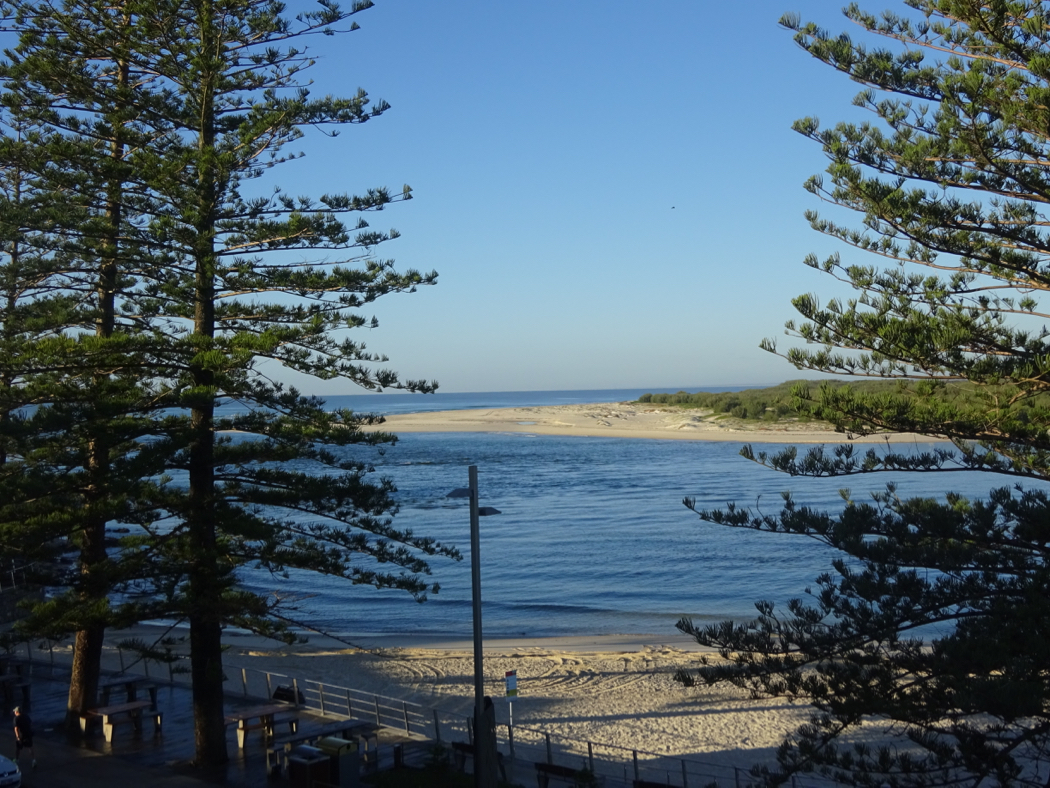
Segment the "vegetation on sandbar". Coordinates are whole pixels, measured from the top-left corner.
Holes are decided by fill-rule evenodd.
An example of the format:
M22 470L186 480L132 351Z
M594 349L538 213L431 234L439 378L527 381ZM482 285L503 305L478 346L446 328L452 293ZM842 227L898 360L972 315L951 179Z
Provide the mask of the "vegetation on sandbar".
M860 396L893 397L907 390L902 381L884 380L799 380L788 381L771 387L724 392L709 392L645 393L637 400L637 404L655 404L707 411L714 417L773 422L781 421L827 423L814 414L812 392L822 387L838 390L848 386L853 393ZM970 382L935 383L942 398L952 401L958 406L976 405L979 398L977 388ZM1050 395L1035 394L1014 405L1015 416L1021 423L1028 423L1050 408ZM912 394L918 396L921 392L913 390Z

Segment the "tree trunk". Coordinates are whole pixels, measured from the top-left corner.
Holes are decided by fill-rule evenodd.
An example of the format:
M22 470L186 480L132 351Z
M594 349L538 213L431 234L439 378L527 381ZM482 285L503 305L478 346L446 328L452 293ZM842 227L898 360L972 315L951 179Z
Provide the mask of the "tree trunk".
M111 469L105 419L98 419L98 427L90 447L89 461L88 518L82 534L81 566L82 578L81 599L89 603L108 596L109 587L107 582L92 578L92 568L106 560L105 537L106 518L104 514L92 514L95 504L103 502L109 495ZM103 245L96 290L97 298L96 337L111 338L116 331L116 290L118 277L120 228L123 217L124 183L117 177L106 184L105 206L107 235ZM79 729L81 713L95 705L99 681L105 624L89 620L76 634L73 658L73 669L68 693L66 722L69 729ZM125 150L118 121L112 125L109 156L115 163L124 160ZM126 61L115 64L117 89L128 85L129 71ZM96 398L104 396L100 390L106 379L104 373L96 376Z
M116 330L116 292L120 251L119 242L123 211L124 183L117 177L106 184L105 210L107 236L103 244L97 287L96 335L105 338L112 337ZM67 725L79 727L79 717L87 709L95 705L99 680L105 624L89 621L76 635L72 673L67 704ZM91 581L91 568L106 560L105 539L106 516L98 514L85 528L81 565L87 581L80 597L86 601L106 596L109 590L107 582ZM90 473L93 478L88 500L101 501L108 497L111 470L108 444L105 438L105 420L99 420L100 430L93 439L90 451ZM109 156L115 163L124 160L125 149L119 122L114 120L111 130ZM127 62L119 61L115 65L118 91L126 87L130 78ZM105 375L96 377L97 384L104 385Z
M105 626L95 626L79 630L76 634L72 668L67 705L67 728L79 730L81 712L97 705L101 658L103 647Z
M189 531L193 551L188 584L192 688L194 715L195 763L203 768L227 763L226 736L224 720L221 627L222 578L216 548L216 532L214 518L214 453L213 406L202 406L193 408L191 418L195 439L190 451ZM212 376L208 370L193 369L194 378L201 386L210 384Z
M221 627L222 619L223 573L218 554L215 515L215 438L214 427L215 377L212 370L193 361L189 370L199 397L208 401L195 403L191 410L191 430L193 434L189 463L189 528L194 554L190 569L188 589L196 755L196 765L206 767L224 764L228 760L224 719ZM215 146L214 84L207 71L220 60L212 3L203 2L200 13L201 44L204 50L202 60L206 65L198 83L200 114L198 146L199 162L194 227L195 286L194 327L198 354L210 349L215 333L215 282L217 259L214 246L217 196L219 188Z

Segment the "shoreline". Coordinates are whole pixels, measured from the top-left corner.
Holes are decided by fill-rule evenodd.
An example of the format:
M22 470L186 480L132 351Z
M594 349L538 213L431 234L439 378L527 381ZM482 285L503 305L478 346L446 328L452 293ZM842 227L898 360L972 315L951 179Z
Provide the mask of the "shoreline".
M360 654L423 650L473 657L473 640L468 636L452 636L437 634L366 634L344 639L314 632L303 633L307 643L289 645L245 631L226 628L223 632L223 640L231 652L237 649L302 654L343 650ZM507 638L486 638L483 643L484 654L573 652L602 654L641 651L651 648L672 649L683 652L700 653L715 653L715 649L699 646L691 636L677 632L662 634L635 634L631 633L579 635L531 636ZM107 632L107 643L114 648L121 640L138 639L150 642L161 637L188 635L186 626L171 627L154 623L143 623L127 629Z
M394 433L466 433L470 432L573 437L591 437L791 444L862 443L867 444L937 442L944 440L907 433L890 433L852 438L825 425L785 421L772 424L728 418L721 414L662 406L650 403L611 403L437 411L387 415L383 424L362 428L369 431L388 431Z

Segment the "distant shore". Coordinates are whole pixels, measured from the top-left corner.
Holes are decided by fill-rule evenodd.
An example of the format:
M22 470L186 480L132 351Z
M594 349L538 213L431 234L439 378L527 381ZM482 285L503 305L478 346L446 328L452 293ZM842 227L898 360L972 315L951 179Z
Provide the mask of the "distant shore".
M905 433L889 433L872 436L852 438L819 423L800 423L787 420L772 423L728 418L720 414L648 403L622 402L494 409L488 408L389 415L382 426L371 428L397 433L432 432L461 432L516 433L544 435L674 440L690 440L810 444L846 442L873 443L929 442L937 439Z

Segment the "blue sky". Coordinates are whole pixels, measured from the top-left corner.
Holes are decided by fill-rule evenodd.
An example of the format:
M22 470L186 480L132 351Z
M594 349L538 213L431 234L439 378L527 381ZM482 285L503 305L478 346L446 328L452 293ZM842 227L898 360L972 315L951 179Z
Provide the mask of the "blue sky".
M357 16L360 31L312 41L314 92L348 94L360 87L393 105L383 116L328 140L314 134L300 142L306 157L273 170L271 181L294 193L312 194L411 184L416 199L368 217L375 228L396 227L403 236L378 250L404 268L439 271L439 284L413 294L391 296L373 305L381 327L355 333L405 377L435 379L448 392L770 384L800 375L790 364L757 348L761 338L780 335L794 295L815 291L824 299L843 292L828 278L801 265L806 252L826 253L835 247L808 227L802 211L820 206L801 184L826 166L821 149L789 129L793 119L816 114L825 124L858 116L850 101L860 87L803 53L776 21L789 11L837 32L852 28L834 2L666 0L650 3L579 0L548 4L485 0L379 0L374 8ZM293 380L303 391L323 394L358 393L348 383Z

